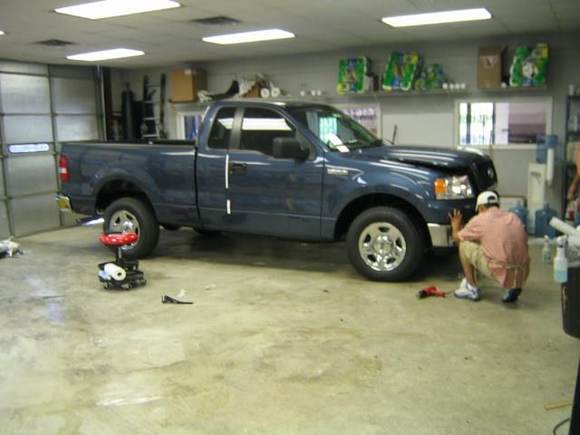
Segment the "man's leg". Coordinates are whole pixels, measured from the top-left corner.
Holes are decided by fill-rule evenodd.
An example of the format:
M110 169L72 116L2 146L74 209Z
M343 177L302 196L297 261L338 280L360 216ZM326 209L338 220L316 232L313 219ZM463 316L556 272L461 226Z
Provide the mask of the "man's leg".
M459 246L459 257L467 283L474 287L477 287L475 267L471 263L465 254L465 250L467 245L466 242L461 242Z
M481 292L476 283L476 272L477 258L482 254L480 245L470 241L461 241L459 247L459 257L463 270L465 278L462 282L459 288L454 291L454 295L459 298L477 301L481 299Z

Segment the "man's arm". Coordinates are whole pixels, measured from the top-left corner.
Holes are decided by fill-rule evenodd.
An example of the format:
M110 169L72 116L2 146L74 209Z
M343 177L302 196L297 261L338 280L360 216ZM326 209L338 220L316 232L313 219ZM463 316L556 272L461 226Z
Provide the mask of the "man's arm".
M576 173L574 178L568 190L567 199L570 200L574 200L576 197L577 189L578 185L580 182L580 150L576 149L575 153L576 165Z
M459 234L463 227L463 217L460 211L455 209L449 216L451 224L452 232L451 236L453 240L457 243L460 241Z

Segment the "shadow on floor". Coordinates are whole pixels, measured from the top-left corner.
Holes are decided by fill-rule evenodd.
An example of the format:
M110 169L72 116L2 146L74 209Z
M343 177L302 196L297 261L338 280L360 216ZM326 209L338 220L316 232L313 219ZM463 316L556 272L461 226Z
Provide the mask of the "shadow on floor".
M159 244L151 259L160 257L187 260L203 260L214 263L225 264L234 264L240 266L267 266L272 268L293 270L306 270L318 272L349 271L353 277L359 276L349 264L345 242L331 243L311 243L291 241L262 236L225 233L213 236L204 236L187 229L177 231L162 231ZM413 281L421 280L428 276L431 279L443 278L455 279L460 271L455 251L428 252L422 266L417 274L409 280Z

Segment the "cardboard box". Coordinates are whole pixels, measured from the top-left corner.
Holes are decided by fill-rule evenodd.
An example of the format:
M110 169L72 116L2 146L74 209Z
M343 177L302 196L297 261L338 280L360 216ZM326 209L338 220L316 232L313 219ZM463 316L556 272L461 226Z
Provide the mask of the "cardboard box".
M189 102L198 100L198 92L207 89L207 80L206 71L202 69L180 69L171 71L171 101L176 102Z
M480 47L479 49L477 75L477 85L479 89L487 89L500 88L502 80L502 55L503 51L502 47L495 46L493 47Z

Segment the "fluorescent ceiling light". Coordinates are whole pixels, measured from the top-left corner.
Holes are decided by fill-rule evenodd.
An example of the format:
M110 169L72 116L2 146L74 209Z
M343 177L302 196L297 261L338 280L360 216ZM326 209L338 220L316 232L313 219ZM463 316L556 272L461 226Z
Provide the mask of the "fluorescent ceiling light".
M295 34L279 29L266 29L268 30L253 31L220 35L201 38L203 41L223 45L255 42L280 39L294 38Z
M484 8L477 8L473 9L455 10L439 12L386 17L381 19L384 23L394 27L403 27L436 24L470 21L490 19L492 17L489 11Z
M55 12L90 19L100 19L141 13L161 10L179 7L180 3L170 0L103 0L55 9Z
M90 62L131 57L143 55L145 54L143 51L123 48L118 48L114 49L91 52L74 55L67 56L66 58L70 60L88 61Z
M0 31L0 36L3 35L5 35L5 32L1 30Z

